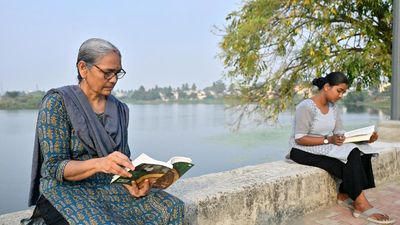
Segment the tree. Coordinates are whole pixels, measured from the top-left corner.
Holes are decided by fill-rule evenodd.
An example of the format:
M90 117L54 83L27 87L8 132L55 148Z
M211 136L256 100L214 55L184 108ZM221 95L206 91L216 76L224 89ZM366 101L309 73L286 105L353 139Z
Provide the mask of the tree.
M23 95L23 93L18 91L8 91L3 95L6 97L11 98L15 98L19 96Z
M235 92L235 85L232 83L231 83L228 88L229 95L230 94L231 94Z
M207 87L203 90L207 92L211 91L218 95L223 95L226 89L226 85L222 82L224 81L219 80L215 82L213 82L212 86L208 87Z
M189 84L187 83L183 84L182 83L181 90L185 92L188 91L189 91Z
M138 90L133 91L131 98L132 98L136 100L142 100L144 99L146 95L146 91L144 87L144 86L141 85Z
M312 79L326 74L332 71L341 71L348 75L351 83L356 83L358 89L379 83L383 79L391 79L392 1L388 0L345 0L341 1L321 0L250 0L245 2L240 10L230 13L227 17L228 26L223 31L223 39L220 45L222 51L221 56L227 69L227 77L232 79L240 87L245 109L250 105L252 110L265 112L265 119L276 119L278 113L283 111L293 104L294 96L304 88L309 88Z
M219 81L213 82L212 89L214 91L218 94L222 94L220 95L224 94L224 93L226 89L226 87L225 82L224 84L221 80L217 80Z
M192 91L196 91L197 89L197 85L196 87L195 83L193 83L191 89Z

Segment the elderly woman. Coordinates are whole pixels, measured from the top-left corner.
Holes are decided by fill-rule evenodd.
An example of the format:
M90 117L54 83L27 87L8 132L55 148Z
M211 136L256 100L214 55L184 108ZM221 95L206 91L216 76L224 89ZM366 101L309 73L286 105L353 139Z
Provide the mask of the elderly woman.
M183 224L184 203L177 198L163 191L151 189L148 180L141 189L134 182L130 185L110 184L112 175L131 176L123 167L134 169L129 159L130 153L127 140L128 136L127 131L129 115L128 107L116 99L111 93L118 80L124 76L126 72L122 69L120 51L109 42L101 39L94 38L86 41L80 46L77 62L79 84L50 90L43 99L38 116L33 160L32 177L29 205L36 205L33 216L24 222L54 224Z

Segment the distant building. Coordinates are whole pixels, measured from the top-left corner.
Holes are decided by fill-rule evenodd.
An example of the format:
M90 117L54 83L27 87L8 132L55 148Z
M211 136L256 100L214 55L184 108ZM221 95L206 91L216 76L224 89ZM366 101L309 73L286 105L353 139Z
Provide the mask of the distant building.
M202 91L198 91L197 94L197 98L200 100L202 100L206 98L207 96L207 95L204 91L200 90Z
M175 99L176 100L180 99L179 98L179 92L176 90L175 90L172 92Z
M163 94L164 93L159 92L159 97L160 95L161 100L166 102L170 100Z
M126 92L122 90L118 90L114 91L113 95L114 95L118 98L128 97L127 96L127 92Z

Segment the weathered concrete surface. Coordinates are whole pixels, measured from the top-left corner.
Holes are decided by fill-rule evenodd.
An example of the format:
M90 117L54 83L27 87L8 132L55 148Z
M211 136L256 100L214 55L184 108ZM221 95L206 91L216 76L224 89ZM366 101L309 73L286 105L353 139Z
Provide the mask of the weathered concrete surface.
M186 217L191 224L280 224L288 218L300 216L319 208L327 206L336 202L336 183L329 174L320 169L301 165L288 163L284 161L278 161L252 166L248 166L230 171L212 174L183 180L174 185L169 191L178 196L187 203ZM372 145L381 151L379 158L373 160L374 171L377 185L382 182L399 175L400 143L378 143Z
M20 211L12 213L0 215L0 225L16 225L20 224L19 221L23 218L29 218L32 214L32 210L29 209L29 210Z
M318 209L335 203L336 195L336 183L329 174L320 169L282 161L267 163L239 168L234 170L180 180L175 184L168 191L184 200L186 204L186 221L191 224L210 224L214 225L233 224L247 225L254 224L283 224L287 219L300 216ZM372 145L381 151L379 158L373 160L374 172L377 185L400 175L400 143L389 143L377 142ZM0 224L17 224L21 217L28 215L25 210L16 214L8 214L0 216Z
M208 175L191 179L187 179L175 185L171 192L182 198L187 204L187 218L191 224L278 224L282 219L288 215L299 215L310 211L315 208L333 203L331 196L334 196L334 188L327 188L332 187L336 184L329 175L321 170L296 164L289 164L282 161L277 162L261 164L256 166L250 166L226 172Z
M385 121L381 121L378 126L379 139L383 141L390 142L400 142L400 121L391 120L387 120Z
M368 222L361 218L356 218L352 215L352 211L337 204L333 204L333 205L319 209L309 214L288 221L285 225L376 225L378 224ZM399 225L400 217L400 177L395 177L389 181L382 183L375 188L369 189L365 191L365 194L372 205L397 221L395 224Z

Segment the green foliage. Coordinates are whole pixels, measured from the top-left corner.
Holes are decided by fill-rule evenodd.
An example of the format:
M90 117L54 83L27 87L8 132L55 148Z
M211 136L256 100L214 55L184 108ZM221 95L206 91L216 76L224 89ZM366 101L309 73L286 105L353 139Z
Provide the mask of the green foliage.
M0 96L0 109L38 109L45 92L39 91L28 93L16 91L10 91L5 93L1 98Z
M251 104L256 103L258 110L263 110L267 119L275 119L278 113L283 111L293 104L295 95L301 90L309 87L313 78L322 76L332 71L341 71L348 75L351 82L356 84L359 90L379 83L383 77L390 80L391 72L392 1L386 0L345 0L341 1L321 0L249 0L244 2L240 10L230 13L227 17L228 26L223 30L223 39L220 44L222 50L221 56L227 69L227 77L240 87L241 92L244 103Z
M344 99L343 100L344 105L347 107L354 105L359 106L363 104L366 99L368 99L368 92L364 91L355 91L357 92L352 92L348 93Z
M5 97L10 98L15 98L19 96L19 95L23 95L21 92L17 91L7 91L4 95Z
M196 87L195 83L193 83L191 89L192 91L196 91L197 89L197 85Z
M213 92L218 95L223 95L226 89L226 87L225 83L223 83L220 79L219 81L213 82L212 86L205 88L204 91L209 92Z
M390 85L388 89L389 90L382 91L376 90L378 89L370 88L369 90L357 91L353 91L348 93L343 100L344 105L348 108L361 107L361 106L370 108L379 109L390 109L390 98L391 94L390 89Z
M222 81L213 82L212 86L207 87L203 90L199 90L194 82L189 89L189 84L186 83L181 86L181 88L163 87L156 86L147 90L141 85L137 90L125 91L118 91L115 93L122 101L137 104L157 104L169 102L173 103L192 104L196 103L209 104L224 104L225 89L225 85ZM2 96L0 96L0 110L5 109L9 110L12 109L38 109L45 92L41 91L29 92L29 93L17 91L8 91ZM211 92L207 94L205 90Z
M142 86L141 86L136 90L126 92L126 96L122 97L121 96L121 100L132 103L144 104L148 103L155 104L168 102L177 103L195 103L218 104L223 103L223 98L225 94L225 84L221 81L216 81L218 82L213 82L212 86L204 88L204 90L199 90L194 82L190 88L188 83L182 84L179 88L165 87L160 87L156 86L147 90Z

